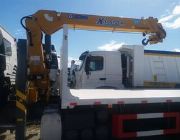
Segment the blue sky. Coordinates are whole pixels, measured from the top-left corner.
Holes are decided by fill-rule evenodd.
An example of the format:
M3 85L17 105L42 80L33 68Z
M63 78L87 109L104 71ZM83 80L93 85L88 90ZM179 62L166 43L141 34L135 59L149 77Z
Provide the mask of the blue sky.
M149 45L144 49L173 50L180 51L180 0L123 0L1 0L0 20L1 19L0 25L9 31L14 37L19 38L25 38L25 30L21 27L20 22L21 17L32 14L41 9L55 10L61 12L70 12L86 14L92 14L110 16L119 16L137 18L153 16L158 18L163 25L167 32L167 36L163 43L161 43L154 45ZM102 49L108 49L112 50L116 48L122 44L141 44L142 37L141 34L119 33L106 32L96 31L89 31L69 30L69 55L73 58L77 58L84 51L88 50L92 51ZM59 52L62 39L62 31L60 31L54 35L53 39L53 43L56 47L58 52Z

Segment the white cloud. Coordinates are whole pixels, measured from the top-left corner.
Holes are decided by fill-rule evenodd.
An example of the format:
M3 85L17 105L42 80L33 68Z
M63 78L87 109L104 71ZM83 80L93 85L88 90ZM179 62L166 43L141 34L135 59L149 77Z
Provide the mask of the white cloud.
M175 16L171 15L167 15L169 16L165 16L158 21L161 23L162 23L166 22L170 20Z
M180 13L180 5L176 5L174 9L173 10L172 14L177 15L179 15Z
M167 27L174 29L180 28L180 17L178 17L178 18L173 21L174 22L167 23Z
M107 51L113 51L117 50L123 46L121 45L125 45L125 43L124 42L118 43L115 41L111 41L111 42L98 47L97 48L98 50Z
M180 28L180 4L176 5L173 9L167 16L163 16L159 21L161 23L167 28L173 29L177 29Z
M174 50L173 48L173 51L178 52L180 52L180 49L179 48L175 48Z

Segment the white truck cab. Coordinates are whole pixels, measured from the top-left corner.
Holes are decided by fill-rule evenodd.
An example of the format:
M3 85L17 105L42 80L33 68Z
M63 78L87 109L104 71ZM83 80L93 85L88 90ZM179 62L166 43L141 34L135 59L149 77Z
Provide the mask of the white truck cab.
M16 68L17 64L17 51L15 38L10 35L7 31L0 26L0 62L1 66L0 67L2 72L4 71L5 78L6 77L10 77L11 82L14 83L14 76L11 75L14 75L13 70L15 66Z
M15 38L10 35L5 29L0 26L0 108L5 105L9 100L14 99L15 83L16 72L17 64L17 51Z
M143 47L139 46L131 46L131 48L125 47L122 48L118 51L100 51L84 52L79 58L82 62L79 68L76 72L76 88L113 88L117 89L126 87L139 86L143 86L143 82L140 80L142 79L141 75L143 71L143 58L142 60L144 53Z
M98 51L94 52L87 52L82 55L87 55L82 59L82 63L79 69L79 70L76 71L76 82L77 88L102 88L113 87L118 88L122 87L122 77L121 58L120 52L111 52L111 54L107 54L110 52L101 51ZM113 69L113 68L116 64L116 69ZM117 83L115 86L114 83ZM80 59L82 56L81 54L81 56Z

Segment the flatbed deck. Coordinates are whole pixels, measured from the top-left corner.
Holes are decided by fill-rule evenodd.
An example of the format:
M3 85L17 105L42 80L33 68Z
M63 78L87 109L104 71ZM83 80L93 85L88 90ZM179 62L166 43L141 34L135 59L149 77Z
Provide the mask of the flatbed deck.
M153 90L143 89L122 90L104 89L70 89L71 98L68 99L70 100L64 100L62 105L65 106L84 105L104 104L131 104L150 103L155 103L174 102L180 102L180 90L164 89Z

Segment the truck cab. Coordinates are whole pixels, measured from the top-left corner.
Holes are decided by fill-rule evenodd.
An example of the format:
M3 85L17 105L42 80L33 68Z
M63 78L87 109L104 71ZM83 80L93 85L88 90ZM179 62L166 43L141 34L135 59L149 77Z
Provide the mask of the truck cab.
M14 38L6 31L1 26L0 29L0 65L1 63L0 67L2 68L0 68L4 73L6 77L10 77L12 83L14 81L11 75L13 75L14 67L16 67L17 63L17 51L15 38Z
M82 63L78 70L76 72L76 82L77 88L119 88L123 86L122 83L122 76L121 59L120 52L111 52L111 54L108 54L108 52L102 51L99 51L95 52L87 52L86 55L82 61ZM116 64L116 69L113 69L113 68Z
M6 103L8 101L9 95L14 94L14 92L12 91L15 86L15 77L16 73L17 59L17 51L15 38L14 38L4 29L0 26L0 80L0 92L1 90L0 97L0 107ZM12 95L13 97L15 96L13 95Z
M142 75L143 60L141 58L144 57L141 55L144 55L143 51L143 47L135 46L131 47L125 46L120 49L121 50L115 51L98 51L86 52L82 53L80 57L79 58L82 62L78 69L75 73L76 77L76 88L91 88L95 89L96 88L108 88L121 89L127 87L138 86L142 86L142 81L139 81L143 78L142 77L138 75ZM142 62L135 64L135 59L137 62L140 58Z

